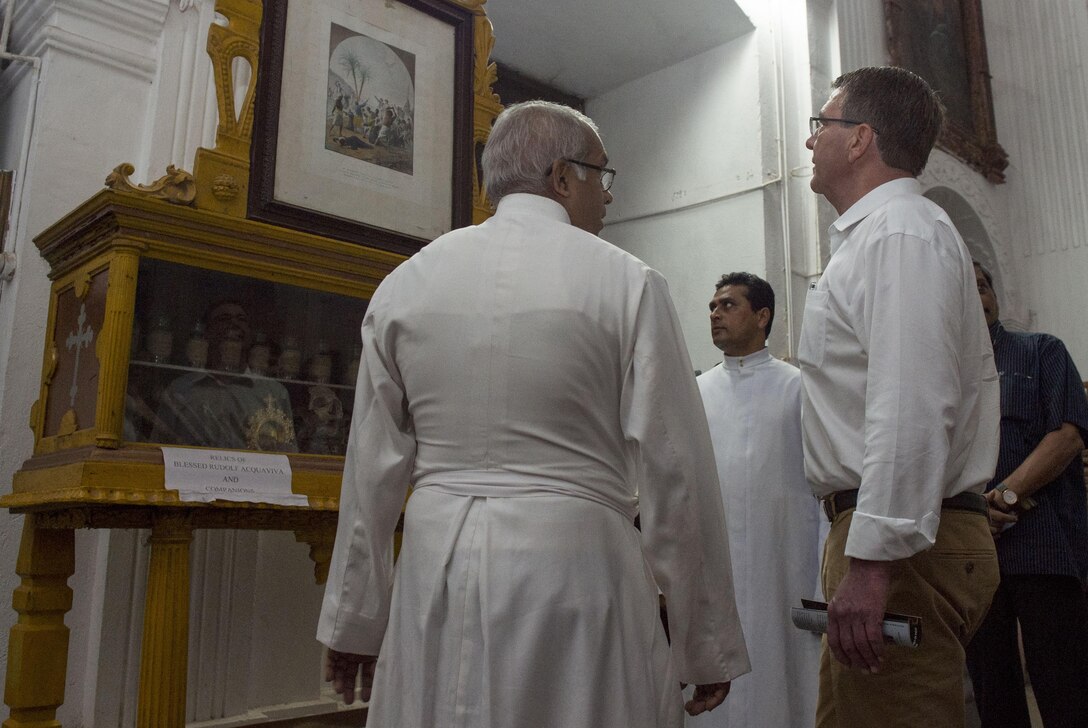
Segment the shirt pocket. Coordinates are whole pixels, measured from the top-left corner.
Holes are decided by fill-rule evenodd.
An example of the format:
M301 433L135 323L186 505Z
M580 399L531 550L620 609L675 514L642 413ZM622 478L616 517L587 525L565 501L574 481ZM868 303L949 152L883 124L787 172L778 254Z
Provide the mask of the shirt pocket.
M820 367L824 359L826 342L828 307L828 292L824 290L810 289L807 296L798 348L798 360L803 366Z
M1031 375L1019 372L1000 372L1000 406L1002 418L1027 421L1035 419L1038 415L1039 410L1038 397L1038 381Z
M1045 433L1042 428L1038 380L1031 375L1019 372L1001 372L999 376L1000 380L1000 405L1002 424L1002 441L1004 446L1031 449Z

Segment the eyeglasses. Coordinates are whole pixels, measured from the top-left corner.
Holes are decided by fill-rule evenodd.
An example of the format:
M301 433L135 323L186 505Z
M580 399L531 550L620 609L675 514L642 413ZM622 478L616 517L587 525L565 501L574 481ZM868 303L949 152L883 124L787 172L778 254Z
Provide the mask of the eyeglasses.
M570 163L576 164L583 167L599 171L601 184L604 191L608 191L613 183L616 174L616 170L582 161L564 157L563 161Z
M810 135L816 135L820 130L824 126L829 123L835 122L848 125L855 125L868 124L868 122L838 118L820 117L810 117ZM874 133L878 134L880 133L876 128L869 125Z

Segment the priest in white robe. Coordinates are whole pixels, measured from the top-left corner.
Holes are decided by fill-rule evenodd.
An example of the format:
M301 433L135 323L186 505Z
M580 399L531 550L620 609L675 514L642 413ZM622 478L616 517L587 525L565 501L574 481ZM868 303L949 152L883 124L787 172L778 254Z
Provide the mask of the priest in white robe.
M544 101L511 106L497 120L482 158L486 188L498 211L488 222L443 235L389 275L376 292L362 321L363 350L345 468L338 529L317 636L329 648L325 674L348 703L353 700L359 671L370 728L580 728L658 728L683 725L681 681L698 685L686 709L695 714L720 706L732 680L750 669L734 601L725 522L710 436L679 325L663 277L635 258L599 238L613 172L593 122L574 110ZM402 549L394 569L391 539L402 507L405 511ZM667 642L658 611L658 589L668 600L671 645Z
M772 357L765 345L774 318L774 292L766 281L750 273L731 273L721 277L709 306L712 340L724 354L723 362L697 378L714 445L726 514L735 592L753 671L733 685L723 709L686 720L689 728L806 727L814 724L818 685L820 638L792 626L789 608L818 593L821 515L805 479L800 428L800 376L798 368Z

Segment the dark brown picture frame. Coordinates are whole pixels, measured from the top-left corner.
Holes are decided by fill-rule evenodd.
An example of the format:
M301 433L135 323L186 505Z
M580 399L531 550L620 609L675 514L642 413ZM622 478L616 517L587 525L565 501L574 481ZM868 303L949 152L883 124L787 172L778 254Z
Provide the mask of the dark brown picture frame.
M1005 182L1004 171L1008 164L1008 156L997 140L981 6L981 0L885 0L885 15L891 64L918 73L939 92L947 110L945 127L938 141L938 146L968 164L994 183Z
M282 108L281 99L289 0L265 0L258 65L253 138L251 148L251 173L247 216L253 219L410 256L431 240L373 224L363 207L357 219L330 214L276 199L277 149L281 117L295 110ZM451 217L448 230L470 225L472 212L473 114L473 13L450 0L392 0L454 27L452 170L450 182ZM365 0L383 6L388 0Z

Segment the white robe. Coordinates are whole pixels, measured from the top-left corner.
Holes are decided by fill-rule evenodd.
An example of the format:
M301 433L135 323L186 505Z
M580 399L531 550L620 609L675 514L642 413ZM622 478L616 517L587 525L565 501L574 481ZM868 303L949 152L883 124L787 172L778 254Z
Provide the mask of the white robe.
M686 721L689 728L806 728L814 724L820 651L820 638L792 626L789 608L818 593L822 517L805 479L800 428L800 370L775 358L765 349L745 357L730 357L698 378L716 455L726 513L737 603L752 663L752 672L734 683L722 708Z
M750 669L732 591L725 524L709 432L665 279L628 254L570 224L563 207L543 197L521 194L504 197L494 217L481 225L448 233L388 275L374 296L362 323L363 350L346 461L338 530L317 638L337 650L379 656L368 728L494 727L633 728L683 725L679 681L702 683L730 680ZM414 483L395 577L390 543L409 482ZM667 646L657 611L658 586L668 599L672 647ZM641 513L641 534L631 523Z

